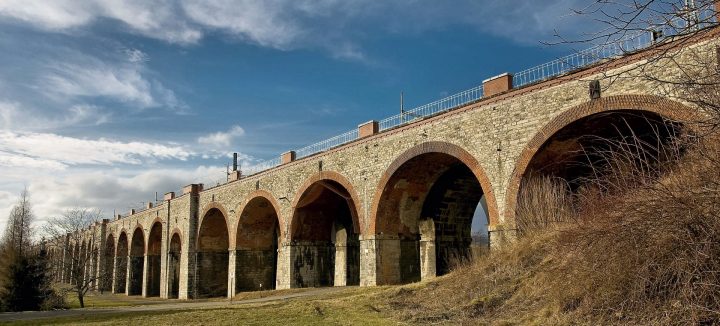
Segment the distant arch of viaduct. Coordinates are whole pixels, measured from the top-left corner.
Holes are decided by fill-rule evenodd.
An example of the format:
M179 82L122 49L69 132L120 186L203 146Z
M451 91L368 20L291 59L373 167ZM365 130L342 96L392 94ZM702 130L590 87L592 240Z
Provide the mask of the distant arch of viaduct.
M523 177L531 170L567 174L568 168L555 168L553 157L561 157L574 148L583 135L606 132L619 118L627 124L661 119L686 120L698 114L691 104L672 100L652 82L638 76L608 80L605 73L621 73L646 59L648 53L642 52L520 89L511 89L506 76L486 82L486 97L476 103L380 133L373 122L360 126L360 140L298 160L287 159L275 168L210 188L195 184L186 186L181 194L167 193L162 203L125 217L100 222L85 231L87 242L51 252L61 262L90 248L98 248L86 273L99 276L96 287L117 293L185 299L230 295L243 291L303 287L357 285L366 286L414 282L445 273L449 267L446 257L466 253L471 242L470 223L479 201L484 201L491 243L504 236L512 237L516 224L514 212ZM715 57L718 43L714 35L692 45ZM651 67L653 74L670 78L679 74L675 66L658 64ZM599 80L603 87L601 97L592 99L588 94L588 81ZM59 280L68 281L67 267L54 271Z

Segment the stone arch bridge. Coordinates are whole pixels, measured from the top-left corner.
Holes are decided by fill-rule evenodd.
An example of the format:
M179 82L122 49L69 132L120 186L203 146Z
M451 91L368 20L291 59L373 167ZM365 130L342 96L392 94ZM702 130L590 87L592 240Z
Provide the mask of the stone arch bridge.
M534 171L569 178L584 171L568 163L587 135L610 137L626 126L645 136L663 119L684 120L698 112L691 104L675 100L647 74L671 79L682 75L681 67L666 62L647 60L669 44L660 45L577 69L559 76L518 87L509 73L483 82L484 96L478 100L380 132L375 120L359 126L356 140L300 159L293 152L283 153L280 165L245 177L235 172L229 183L205 189L200 183L186 186L181 193L167 193L162 201L143 210L97 223L83 231L85 241L51 249L51 256L58 264L54 274L59 281L70 282L70 256L93 255L84 273L97 278L96 287L117 293L185 299L226 296L242 291L301 287L400 284L426 279L447 272L450 257L467 257L471 242L470 223L479 201L485 201L490 243L515 231L515 206L523 177ZM699 53L716 61L718 30L705 31L679 50L676 61L688 60ZM645 65L641 73L635 68Z

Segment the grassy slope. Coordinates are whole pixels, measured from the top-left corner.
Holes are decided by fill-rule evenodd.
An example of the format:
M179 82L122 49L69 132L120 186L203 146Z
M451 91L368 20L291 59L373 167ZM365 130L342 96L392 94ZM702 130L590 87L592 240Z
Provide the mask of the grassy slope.
M462 266L450 274L428 282L390 287L353 288L319 297L307 297L269 303L239 305L221 309L94 316L50 320L46 322L71 324L76 323L113 324L149 323L154 325L177 324L313 325L318 324L467 324L522 325L632 324L645 325L720 324L720 194L720 140L713 138L710 142L698 145L682 157L646 178L641 171L612 171L610 190L595 196L593 188L588 188L580 204L568 210L561 193L552 191L553 184L538 183L538 197L521 197L520 203L528 202L526 211L543 224L547 221L561 222L538 229L466 266ZM242 295L248 298L271 294L271 292ZM628 164L616 164L626 170Z

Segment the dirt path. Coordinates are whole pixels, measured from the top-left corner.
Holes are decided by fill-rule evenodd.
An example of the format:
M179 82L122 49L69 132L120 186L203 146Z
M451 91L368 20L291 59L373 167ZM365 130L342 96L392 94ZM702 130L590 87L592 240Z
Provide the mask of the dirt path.
M341 287L330 287L326 288L319 288L297 293L281 294L268 296L263 298L239 300L235 301L171 301L167 303L157 303L145 305L115 307L99 308L89 308L49 311L39 311L17 312L0 313L0 322L22 321L49 318L56 318L88 315L109 314L136 312L148 312L197 309L220 308L236 305L288 300L294 298L324 295L340 291L347 288Z

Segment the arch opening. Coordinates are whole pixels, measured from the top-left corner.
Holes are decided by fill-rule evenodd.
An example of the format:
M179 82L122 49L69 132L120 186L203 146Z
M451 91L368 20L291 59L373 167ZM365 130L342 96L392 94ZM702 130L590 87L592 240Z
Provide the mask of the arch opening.
M622 164L636 165L642 161L645 166L653 168L682 150L671 143L683 132L681 123L668 120L655 112L636 110L615 110L594 114L578 119L562 127L546 140L533 155L522 174L514 205L515 222L520 233L539 227L549 222L554 222L547 219L555 212L545 212L549 207L557 205L556 210L571 209L577 204L577 200L595 191L603 191L604 183L611 181ZM552 202L538 203L538 193L542 188L546 192L551 188L557 190L563 198L551 198ZM616 160L614 155L619 151L622 156L622 160Z
M119 235L117 247L115 258L115 280L114 293L126 293L127 275L127 270L129 250L127 235L124 231Z
M144 262L145 244L143 232L141 228L137 228L133 233L130 250L129 267L128 266L129 274L128 290L127 295L142 295L142 289L144 269Z
M147 277L146 296L160 296L161 260L162 227L161 222L155 222L151 228L148 239L147 258L147 273L148 273Z
M168 272L168 280L167 280L169 288L169 298L179 298L180 265L181 253L181 245L180 238L179 234L175 233L171 239L168 258L169 271Z
M271 202L265 197L260 196L252 199L247 203L240 215L237 231L235 257L236 261L235 280L235 293L244 291L271 290L276 286L278 247L280 234L278 214Z
M114 269L115 251L115 238L111 233L106 240L103 252L104 260L103 259L104 265L102 269L103 273L100 277L100 291L110 291L112 288L112 281Z
M293 216L291 239L293 243L293 251L291 255L291 281L293 287L312 287L358 285L360 277L359 269L359 241L358 232L355 228L357 216L352 198L348 190L338 182L331 180L320 180L309 186L302 194L296 205Z
M196 269L198 274L197 287L197 297L222 297L227 296L228 292L229 244L229 238L225 215L218 209L214 208L207 212L202 221L198 237L198 243L196 255Z
M376 214L376 233L397 241L393 242L398 259L381 268L384 274L383 278L388 283L408 283L446 274L457 264L474 259L487 249L487 235L488 213L481 184L471 168L453 155L439 152L430 152L417 155L404 162L392 173L384 187L379 199Z

